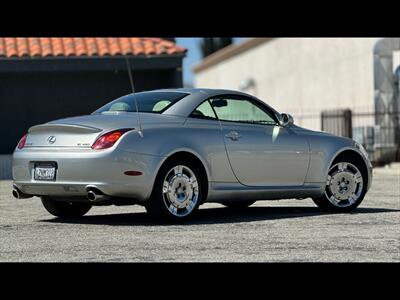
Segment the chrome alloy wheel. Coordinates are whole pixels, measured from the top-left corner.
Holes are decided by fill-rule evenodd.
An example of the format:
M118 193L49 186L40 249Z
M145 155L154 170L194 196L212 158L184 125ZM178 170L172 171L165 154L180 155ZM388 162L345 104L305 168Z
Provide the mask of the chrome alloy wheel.
M327 198L334 206L339 207L346 207L350 206L356 202L361 195L363 188L363 178L361 173L356 166L350 163L346 162L340 162L331 167L329 171L326 186L325 194Z
M166 207L170 213L178 217L184 217L191 213L196 206L199 196L199 184L193 171L186 166L178 165L171 169L164 178L163 185L163 199Z

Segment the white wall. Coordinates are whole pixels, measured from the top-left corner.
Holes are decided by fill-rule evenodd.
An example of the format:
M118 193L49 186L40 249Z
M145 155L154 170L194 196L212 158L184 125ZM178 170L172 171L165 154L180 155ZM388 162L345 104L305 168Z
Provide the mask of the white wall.
M249 91L281 112L286 112L294 115L296 124L315 129L320 129L319 113L324 109L349 108L355 111L372 112L374 108L373 69L373 55L372 50L377 38L278 38L260 45L199 72L195 76L195 87L238 89L242 81L253 77L256 83L256 88ZM315 119L309 117L302 119L306 115L316 115Z

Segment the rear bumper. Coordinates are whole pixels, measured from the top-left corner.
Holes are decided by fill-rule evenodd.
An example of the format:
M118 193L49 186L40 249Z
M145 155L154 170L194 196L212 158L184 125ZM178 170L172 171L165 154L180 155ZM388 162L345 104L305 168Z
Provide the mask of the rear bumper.
M141 201L147 200L150 196L155 178L158 168L162 161L163 157L135 153L124 151L114 148L101 151L87 150L50 150L28 149L18 150L14 151L12 170L14 185L18 187L23 193L38 196L85 196L88 188L93 187L97 188L105 194L110 196L134 198ZM33 179L34 162L52 161L57 163L56 180L48 182L44 181L37 181ZM128 176L123 173L131 170L143 172L141 176Z

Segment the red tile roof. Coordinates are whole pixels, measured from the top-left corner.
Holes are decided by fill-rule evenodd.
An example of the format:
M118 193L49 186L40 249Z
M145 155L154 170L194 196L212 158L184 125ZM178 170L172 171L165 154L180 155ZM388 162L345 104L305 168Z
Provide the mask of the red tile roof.
M43 38L8 38L0 37L0 59L3 57L37 57L60 56L107 56L130 55L139 56L184 54L187 50L170 41L160 38L108 38L102 37L98 38L80 37L58 38L60 37L52 38L47 37Z

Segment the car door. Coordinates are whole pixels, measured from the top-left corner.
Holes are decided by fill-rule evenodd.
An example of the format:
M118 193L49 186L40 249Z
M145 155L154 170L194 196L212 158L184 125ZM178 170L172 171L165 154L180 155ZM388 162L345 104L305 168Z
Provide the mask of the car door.
M209 170L209 180L212 182L235 182L236 180L235 176L230 166L226 152L226 148L221 133L220 123L215 114L208 100L199 104L196 108L186 120L185 126L190 132L186 135L191 139L188 143L189 148L194 150L203 158L204 158Z
M309 163L309 145L307 140L297 134L289 128L278 125L276 117L265 105L253 99L241 96L227 95L209 100L221 123L227 154L232 170L240 183L244 185L257 187L264 186L303 186Z

